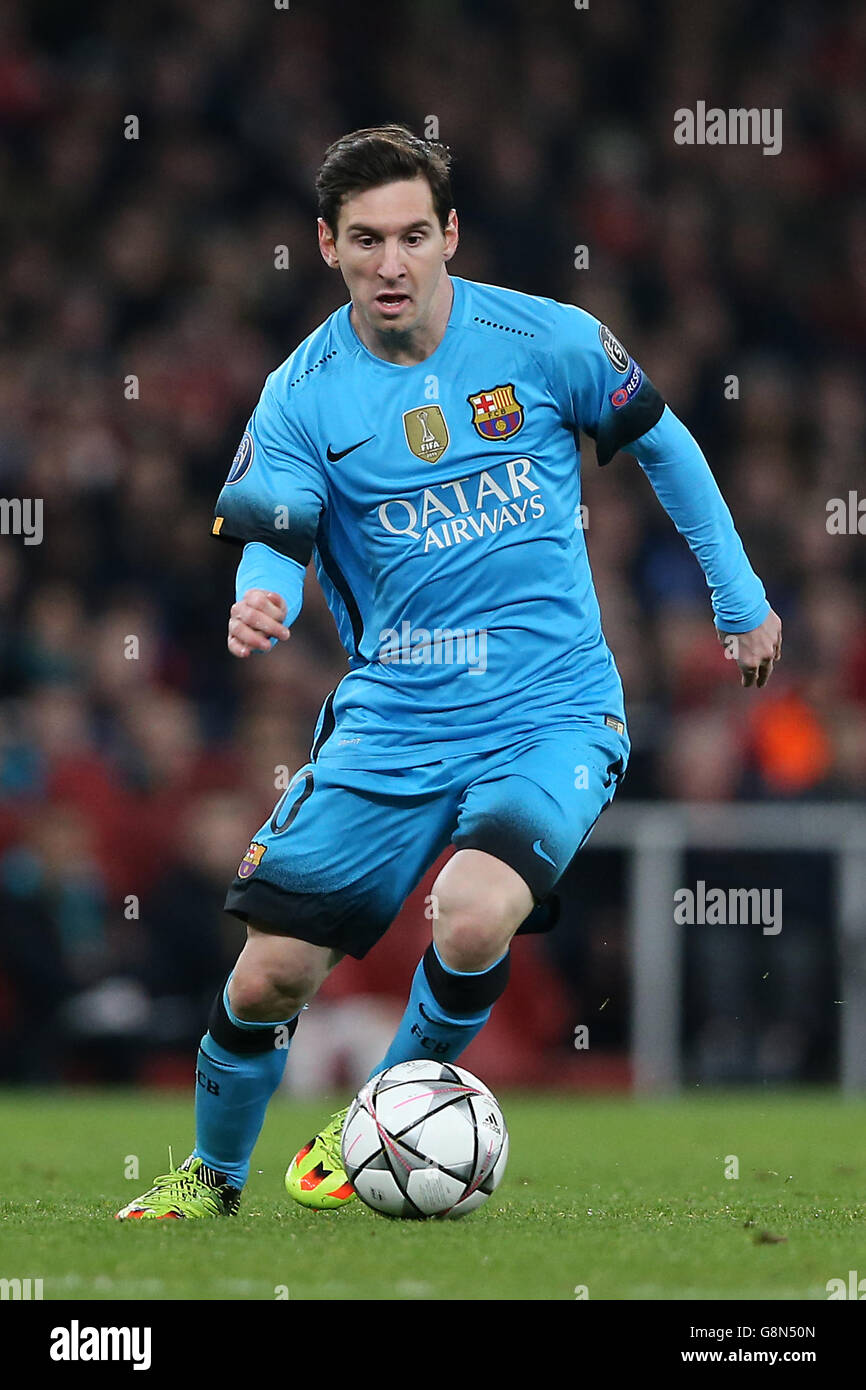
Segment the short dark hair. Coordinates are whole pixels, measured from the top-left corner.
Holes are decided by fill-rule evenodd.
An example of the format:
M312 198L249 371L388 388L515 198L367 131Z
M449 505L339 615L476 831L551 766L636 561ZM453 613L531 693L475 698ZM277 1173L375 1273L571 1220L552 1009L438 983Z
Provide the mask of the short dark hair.
M399 180L408 180L423 176L429 183L436 214L443 232L453 203L450 179L451 156L447 147L439 142L417 136L404 124L386 124L381 126L362 129L343 136L328 148L315 180L319 215L336 235L338 215L344 200L354 193Z

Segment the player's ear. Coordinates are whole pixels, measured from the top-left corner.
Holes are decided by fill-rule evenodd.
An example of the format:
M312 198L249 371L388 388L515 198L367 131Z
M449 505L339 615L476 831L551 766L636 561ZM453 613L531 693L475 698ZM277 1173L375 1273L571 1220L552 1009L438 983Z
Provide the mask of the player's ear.
M339 257L336 250L334 234L328 224L321 217L317 219L318 239L320 252L323 258L330 268L337 268L339 264Z
M450 260L456 251L459 240L459 234L458 221L456 210L452 208L449 213L445 229L444 228L445 247L443 253L443 260Z

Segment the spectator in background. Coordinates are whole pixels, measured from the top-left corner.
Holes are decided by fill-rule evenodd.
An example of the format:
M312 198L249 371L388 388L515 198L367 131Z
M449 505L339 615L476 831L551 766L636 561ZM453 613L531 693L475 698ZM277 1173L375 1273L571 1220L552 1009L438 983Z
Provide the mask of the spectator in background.
M211 791L188 799L171 848L151 889L143 898L141 923L148 942L145 976L152 1004L151 1040L157 1047L179 1053L199 1044L202 1020L243 944L243 928L223 912L226 879L236 868L238 836L242 837L251 812L249 801L232 792Z

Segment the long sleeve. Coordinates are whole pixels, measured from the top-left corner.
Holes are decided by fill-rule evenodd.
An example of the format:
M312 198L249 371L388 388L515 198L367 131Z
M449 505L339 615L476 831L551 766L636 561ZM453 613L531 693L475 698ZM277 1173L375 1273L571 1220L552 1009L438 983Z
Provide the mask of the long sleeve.
M310 558L327 489L316 459L316 452L295 412L287 413L280 402L277 373L271 373L245 432L217 502L213 533L218 539L243 545L243 554L236 574L236 599L253 587L280 593L287 603L286 626L292 626L302 606L305 567Z
M728 509L704 455L691 433L667 405L658 423L627 447L645 472L661 504L701 565L710 590L716 626L724 632L747 632L762 624L770 610L762 583L752 569Z
M327 490L315 449L296 410L287 410L281 400L276 373L271 373L241 441L225 483L219 495L212 531L220 540L241 544L256 541L305 567L310 560Z
M280 554L262 542L250 542L245 545L242 558L236 576L236 599L240 600L249 589L256 588L278 593L284 598L287 606L285 625L290 628L301 611L305 570L298 562ZM278 639L272 637L271 646L275 645Z
M770 611L762 584L750 566L729 511L701 449L689 431L665 403L651 381L608 327L576 306L557 306L557 332L547 359L554 391L564 422L589 434L595 440L598 463L607 464L620 449L637 457L660 502L691 549L707 579L717 627L724 632L747 632L760 625Z

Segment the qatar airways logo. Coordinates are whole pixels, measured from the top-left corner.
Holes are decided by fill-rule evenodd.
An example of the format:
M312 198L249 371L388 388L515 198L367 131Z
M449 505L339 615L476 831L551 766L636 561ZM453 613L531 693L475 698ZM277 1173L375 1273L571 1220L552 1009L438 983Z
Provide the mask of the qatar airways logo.
M530 476L532 460L523 456L474 475L439 483L411 497L389 499L378 506L378 514L381 524L390 534L423 541L424 552L446 548L522 525L546 514L539 487Z

